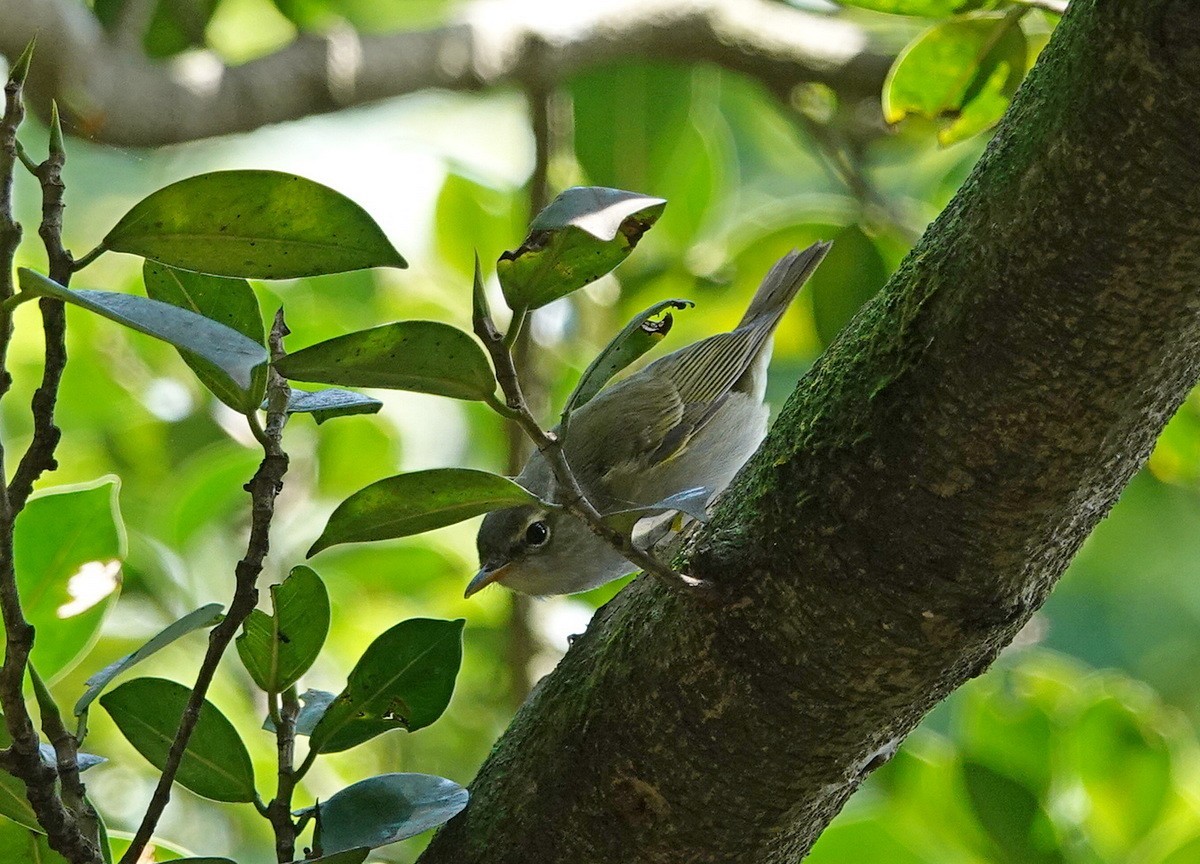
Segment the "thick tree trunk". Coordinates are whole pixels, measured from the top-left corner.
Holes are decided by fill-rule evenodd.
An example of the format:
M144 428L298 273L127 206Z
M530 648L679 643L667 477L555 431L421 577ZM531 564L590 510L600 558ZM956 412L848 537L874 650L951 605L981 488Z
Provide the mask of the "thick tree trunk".
M523 708L474 782L470 807L442 831L421 860L425 863L785 862L799 859L866 775L885 760L935 702L986 667L1041 603L1080 545L1145 459L1159 431L1200 375L1200 10L1194 0L1076 0L974 174L884 290L800 383L760 452L739 478L690 554L690 572L717 583L720 605L706 605L642 578L606 607Z

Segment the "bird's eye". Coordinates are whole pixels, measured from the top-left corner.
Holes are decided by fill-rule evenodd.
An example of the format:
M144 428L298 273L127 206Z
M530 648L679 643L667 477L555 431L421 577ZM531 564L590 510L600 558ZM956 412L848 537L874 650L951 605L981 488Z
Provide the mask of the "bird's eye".
M550 534L550 530L546 522L540 520L531 523L527 528L525 534L526 543L530 546L537 547L544 545L548 541Z

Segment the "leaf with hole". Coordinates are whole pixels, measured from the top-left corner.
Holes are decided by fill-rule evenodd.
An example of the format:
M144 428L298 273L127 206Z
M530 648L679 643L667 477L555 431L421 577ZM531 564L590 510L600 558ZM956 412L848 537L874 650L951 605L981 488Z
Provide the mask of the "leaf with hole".
M38 632L30 662L51 682L76 666L99 637L101 626L116 602L120 587L121 565L126 553L125 531L118 507L119 480L108 476L92 483L50 489L32 496L16 520L14 535L14 564L25 616Z
M235 330L260 345L264 344L265 335L260 307L252 289L246 280L221 277L181 270L148 260L143 264L143 279L147 295L153 299L195 312ZM180 355L207 388L224 403L240 413L256 410L263 398L266 386L266 365L257 366L250 388L233 387L224 373L214 368L213 363L181 348Z
M352 391L335 388L331 388L314 391L306 391L290 388L286 412L290 414L305 413L310 414L318 425L337 417L378 413L384 404L380 400Z
M251 802L255 800L254 776L250 756L232 724L218 709L206 700L201 707L199 718L182 759L176 781L200 796L223 802ZM138 678L121 685L100 697L100 703L135 749L160 771L165 767L167 756L189 698L190 689L181 684L161 678Z
M194 312L164 302L132 295L100 291L68 289L31 270L19 268L21 291L40 296L48 297L79 306L139 332L167 342L177 348L185 350L206 361L228 379L235 389L246 391L251 390L258 368L269 359L265 348L236 330Z
M124 215L102 241L102 248L143 256L179 268L224 276L269 279L283 279L337 273L367 268L408 266L373 219L356 203L332 189L296 175L267 170L231 170L204 174L181 180L149 195Z
M400 538L450 525L495 509L537 503L539 499L509 479L484 471L460 468L443 468L401 474L375 482L348 497L332 513L321 535L308 552L309 557L333 545Z
M566 403L564 416L581 407L593 398L613 376L626 368L659 343L670 331L674 320L669 309L681 310L695 305L691 300L669 299L655 304L636 315L599 354L586 369Z
M405 321L385 325L336 337L289 354L274 364L282 377L298 381L413 391L467 400L487 400L493 396L496 385L490 364L480 345L468 334L447 324L431 321Z
M252 611L236 641L239 656L256 684L268 693L279 693L294 683L315 661L324 643L330 624L330 602L326 587L315 571L305 565L293 568L283 583L270 586L273 610L271 616L258 609Z
M77 717L87 711L90 705L116 677L133 666L189 633L214 626L221 620L223 605L213 602L195 610L169 625L135 651L120 658L89 677L85 682L87 689L74 706L74 713Z
M415 773L389 773L363 780L340 791L320 805L321 820L318 840L321 848L328 853L364 847L376 848L403 840L445 823L465 808L469 795L465 788L445 778Z
M883 111L888 123L898 123L910 114L924 116L939 123L938 141L944 146L963 140L989 128L999 120L1026 73L1027 43L1019 24L1011 15L987 13L957 18L935 25L908 45L895 61L884 86Z
M415 731L432 723L443 713L450 699L461 662L463 619L451 621L418 618L403 621L381 634L366 650L348 677L347 686L328 708L310 736L310 746L322 754L345 750L392 729Z
M578 289L611 271L627 257L647 230L653 226L665 208L666 200L604 187L573 187L563 192L532 221L529 234L521 246L500 256L497 271L506 300L512 309L535 309Z

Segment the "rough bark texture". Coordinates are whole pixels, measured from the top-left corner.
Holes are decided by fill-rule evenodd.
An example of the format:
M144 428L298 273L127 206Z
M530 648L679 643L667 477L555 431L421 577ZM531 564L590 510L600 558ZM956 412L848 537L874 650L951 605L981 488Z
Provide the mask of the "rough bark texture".
M441 831L422 863L790 862L800 859L852 792L939 699L988 666L1043 600L1082 542L1147 456L1156 435L1200 375L1200 164L1194 151L1200 128L1200 10L1192 0L1076 0L974 174L889 283L799 385L757 456L740 476L690 553L691 573L719 584L725 604L713 609L642 578L607 606L526 704L477 777L468 809Z

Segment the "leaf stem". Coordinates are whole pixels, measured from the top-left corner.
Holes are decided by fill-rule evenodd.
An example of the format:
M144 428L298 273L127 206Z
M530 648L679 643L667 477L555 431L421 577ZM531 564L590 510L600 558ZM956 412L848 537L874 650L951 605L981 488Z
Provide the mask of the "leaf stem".
M108 250L102 243L91 250L80 258L74 260L71 266L72 272L77 272L83 269L92 263Z
M226 616L210 633L209 644L150 803L133 840L121 859L119 864L135 864L140 858L170 799L172 786L220 660L258 600L257 580L269 548L269 531L274 512L275 501L288 467L288 457L281 445L282 430L286 422L287 384L272 367L268 374L268 400L267 420L264 432L264 458L255 474L245 487L251 497L251 528L246 552L235 568L235 593ZM273 360L283 356L282 339L288 332L281 308L276 315L270 336L270 344Z

